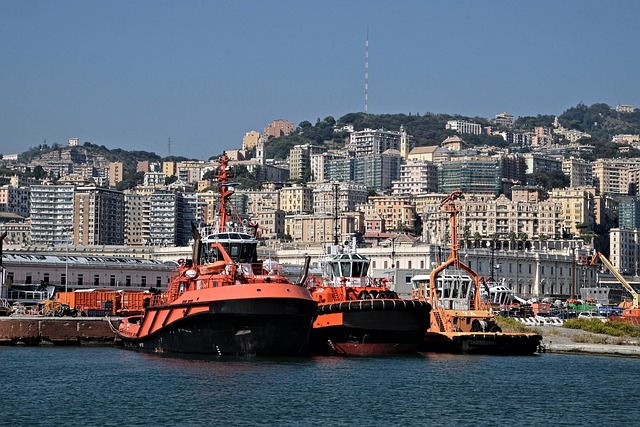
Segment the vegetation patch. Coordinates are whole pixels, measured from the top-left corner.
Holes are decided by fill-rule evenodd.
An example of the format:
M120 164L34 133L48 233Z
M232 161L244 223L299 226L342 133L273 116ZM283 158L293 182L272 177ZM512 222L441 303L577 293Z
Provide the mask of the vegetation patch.
M598 319L569 319L564 323L563 327L571 329L577 329L596 334L601 334L615 337L640 338L640 328L635 327L629 323L612 321L604 322Z
M528 332L539 333L534 331L529 328L520 322L511 317L495 316L495 320L498 325L502 330L504 332L516 332L521 333Z

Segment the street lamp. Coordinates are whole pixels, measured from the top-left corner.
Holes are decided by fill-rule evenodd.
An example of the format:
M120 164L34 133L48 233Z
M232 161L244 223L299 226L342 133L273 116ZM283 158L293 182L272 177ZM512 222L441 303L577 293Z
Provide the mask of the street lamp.
M490 280L494 282L494 249L493 245L491 241L487 241L487 242L486 246L490 249L491 253L490 264Z

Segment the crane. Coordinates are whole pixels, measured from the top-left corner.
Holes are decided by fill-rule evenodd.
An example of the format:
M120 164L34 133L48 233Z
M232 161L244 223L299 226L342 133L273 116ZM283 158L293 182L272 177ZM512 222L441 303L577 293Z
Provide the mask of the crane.
M596 252L594 256L589 256L586 258L584 263L593 266L597 265L597 261L599 258L606 267L618 280L623 286L632 296L632 308L636 309L640 308L640 295L627 281L601 252Z

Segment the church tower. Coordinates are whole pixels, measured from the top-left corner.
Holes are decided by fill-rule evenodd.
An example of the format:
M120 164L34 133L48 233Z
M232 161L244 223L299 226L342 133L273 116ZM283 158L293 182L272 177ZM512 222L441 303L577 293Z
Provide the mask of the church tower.
M261 136L258 140L258 142L256 148L256 158L261 166L266 164L266 153L265 149L264 138Z
M400 130L400 153L402 158L406 161L408 159L409 149L410 151L409 143L409 139L405 129L403 125L401 125Z

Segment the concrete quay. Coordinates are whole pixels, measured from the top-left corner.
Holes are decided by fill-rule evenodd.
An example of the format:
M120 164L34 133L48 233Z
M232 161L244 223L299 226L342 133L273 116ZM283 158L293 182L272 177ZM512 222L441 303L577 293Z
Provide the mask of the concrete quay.
M629 338L625 339L599 334L595 334L579 330L550 326L530 328L531 330L542 334L543 338L541 344L547 353L597 355L640 358L640 342L636 339ZM588 341L593 342L578 342L583 340L577 338L583 338Z

